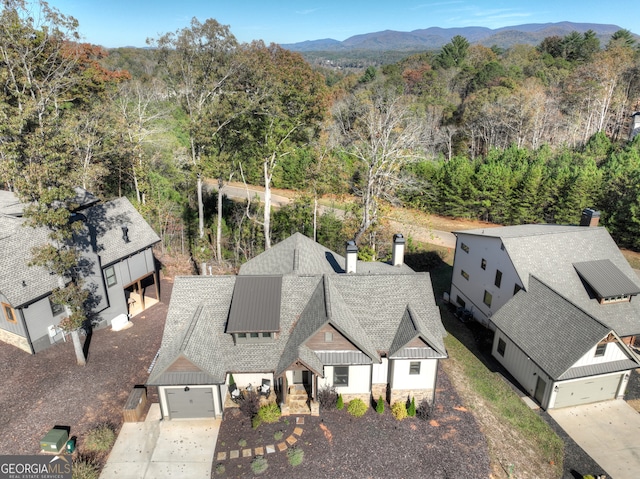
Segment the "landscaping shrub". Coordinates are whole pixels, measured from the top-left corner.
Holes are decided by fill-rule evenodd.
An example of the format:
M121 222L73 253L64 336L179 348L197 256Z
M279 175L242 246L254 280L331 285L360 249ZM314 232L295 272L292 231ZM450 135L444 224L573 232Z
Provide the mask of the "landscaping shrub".
M408 408L407 409L407 415L410 417L414 417L416 416L416 412L415 397L412 397L411 401Z
M366 412L368 408L362 399L358 398L351 400L348 404L347 410L351 415L355 417L359 417L363 416Z
M427 399L423 399L420 403L416 410L416 417L421 420L427 421L431 415L431 411L432 409L431 405Z
M91 462L87 460L79 460L73 462L72 467L72 479L99 479L100 472L96 466Z
M255 474L260 474L264 472L265 472L268 467L268 463L264 456L256 456L252 462L251 463L251 469L254 473Z
M326 385L319 390L317 396L320 407L323 410L330 410L335 408L337 403L338 398L338 394L333 386Z
M258 427L263 422L268 424L278 422L281 416L281 412L279 408L276 403L270 403L260 407L256 415L252 420L252 425L254 429Z
M274 440L279 441L283 438L284 434L283 431L276 431L274 434Z
M407 410L406 405L404 401L398 401L392 405L392 410L391 408L392 413L395 418L395 419L400 421L406 418L407 416Z
M106 423L104 423L97 426L88 432L84 442L84 446L86 450L94 452L105 452L110 450L116 439L116 434L113 426Z
M342 410L344 407L344 402L341 394L337 397L336 407L338 410Z
M217 475L221 475L225 473L226 469L224 464L220 463L216 465L215 471Z
M260 407L259 398L258 394L254 390L250 391L245 391L244 396L240 398L238 402L240 411L250 418L253 418L257 414Z
M238 445L241 447L246 447L247 443L247 440L245 439L241 439L238 441Z
M384 402L382 396L380 396L376 404L376 412L379 414L383 414L385 409Z
M294 447L287 450L287 454L288 460L290 465L294 467L300 465L303 461L304 455L304 451L298 447Z

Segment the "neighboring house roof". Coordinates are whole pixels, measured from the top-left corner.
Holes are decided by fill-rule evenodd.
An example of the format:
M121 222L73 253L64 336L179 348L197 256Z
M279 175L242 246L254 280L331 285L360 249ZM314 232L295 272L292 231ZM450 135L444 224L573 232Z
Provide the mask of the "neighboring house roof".
M429 275L425 273L361 274L337 274L321 268L322 272L314 274L285 274L281 276L279 332L272 343L235 343L232 335L224 332L236 299L234 288L247 278L242 276L215 276L179 277L175 280L159 357L148 381L150 385L182 384L174 373L176 361L185 356L216 383L224 383L227 372L272 372L279 375L298 361L317 374L322 374L323 366L345 361L349 364L368 364L381 361L381 354L387 354L399 335L412 341L418 334L426 342L424 350L432 351L427 357L447 357L443 339L446 334L441 322ZM328 323L358 349L348 351L324 351L316 353L309 348L307 341ZM269 254L269 259L291 257L276 251L284 242L276 245L264 254ZM412 327L406 325L407 311L411 311ZM290 244L300 239L295 239L284 245L285 250L292 251ZM217 351L207 356L203 351ZM316 250L333 254L329 249Z
M497 238L501 240L525 289L529 287L530 277L535 276L549 287L607 326L621 336L640 335L640 298L636 297L629 302L612 303L603 305L586 288L575 266L582 263L608 261L612 265L607 267L607 271L616 271L616 284L629 291L640 288L640 280L628 263L606 229L601 227L546 225L525 225L469 230L456 232L457 236L471 235ZM600 286L604 281L598 280Z
M160 238L126 197L122 197L103 203L97 204L83 211L86 216L88 225L95 233L97 253L100 255L102 268L134 254L159 242ZM128 242L123 239L123 226L127 228Z
M295 233L278 244L278 248L271 248L242 265L239 272L240 275L309 274L329 274L345 272L345 258L300 233ZM389 263L358 261L356 269L357 273L376 274L408 273L414 271L409 267L405 265L393 266Z
M14 308L21 307L47 295L59 285L58 277L49 273L45 268L29 265L32 249L48 242L48 231L44 228L34 228L23 226L25 220L21 217L0 215L0 293L4 295ZM86 218L88 228L83 228L82 233L75 238L78 245L82 249L98 252L103 267L153 245L160 239L126 198L119 198L112 201L91 206L77 217ZM121 224L128 225L130 242L126 244L122 238ZM3 193L4 198L8 201L8 196Z
M631 355L625 360L609 362L572 369L573 365L613 331L607 326L540 281L537 277L531 275L527 291L521 290L492 316L492 322L502 331L535 363L555 380L564 380L637 368L640 364L636 358ZM626 349L618 337L619 345Z
M37 266L29 266L32 249L47 243L48 239L47 231L42 228L36 229L23 226L25 220L17 217L0 216L0 292L13 307L17 308L50 294L51 291L59 286L58 277L50 274L47 269Z

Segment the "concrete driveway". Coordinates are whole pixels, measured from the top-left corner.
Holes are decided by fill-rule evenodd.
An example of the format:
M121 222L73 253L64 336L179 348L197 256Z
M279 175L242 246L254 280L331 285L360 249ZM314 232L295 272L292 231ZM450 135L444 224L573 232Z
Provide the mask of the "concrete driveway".
M152 404L145 421L137 423L124 423L106 464L101 473L100 479L152 479L172 477L182 477L192 479L210 479L215 446L220 426L221 419L182 420L164 421L160 419L159 404Z
M582 448L614 479L635 479L640 477L640 414L636 411L623 400L614 400L598 403L547 411L551 416L571 437Z

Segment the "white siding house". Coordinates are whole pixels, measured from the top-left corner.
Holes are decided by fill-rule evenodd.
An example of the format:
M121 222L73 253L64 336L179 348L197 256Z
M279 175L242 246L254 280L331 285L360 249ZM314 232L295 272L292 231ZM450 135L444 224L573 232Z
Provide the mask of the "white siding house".
M391 402L409 397L434 399L438 360L447 357L443 339L445 332L435 300L429 274L415 273L401 261L402 248L395 251L393 264L352 262L352 273L345 273L346 259L297 233L244 265L238 276L208 276L175 278L160 354L147 384L159 387L164 418L210 416L233 404L227 394L231 372L237 388L243 389L269 378L284 414L295 410L297 414L317 413L318 390L331 386L347 401L360 397L366 403L381 396ZM189 409L187 400L193 400L199 407ZM393 241L402 244L402 236L396 236Z
M631 369L637 368L640 362L629 345L640 331L640 301L636 298L640 291L640 282L605 229L593 226L593 218L583 226L527 225L458 232L450 297L452 302L471 311L475 319L495 331L491 353L544 409L561 407L618 398L624 395ZM587 209L584 217L595 212Z

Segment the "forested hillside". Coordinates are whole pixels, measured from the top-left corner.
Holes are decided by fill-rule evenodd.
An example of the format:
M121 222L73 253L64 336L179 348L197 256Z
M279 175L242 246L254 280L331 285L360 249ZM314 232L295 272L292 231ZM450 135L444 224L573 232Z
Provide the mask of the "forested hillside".
M111 51L76 42L77 22L41 4L43 15L31 16L20 2L5 2L0 25L1 96L0 171L5 188L38 205L31 216L42 224L53 224L47 215L71 200L72 186L80 186L103 198L127 195L161 236L163 250L189 253L197 265L204 261L235 266L297 230L318 237L319 241L340 251L346 238L355 238L365 251L385 252L378 234L386 205L408 205L441 215L478 219L503 224L552 222L577 223L585 206L600 209L602 222L622 246L640 250L640 140L629 141L631 114L640 109L640 50L632 33L618 30L604 46L592 31L547 37L537 46L517 45L505 50L472 44L458 35L440 50L418 53L378 69L372 66L352 73L308 64L298 53L260 42L239 44L230 29L214 20L194 20L180 30L153 38L149 49L119 49ZM288 188L301 192L299 201L273 214L268 205L233 203L215 194L230 179L264 186ZM344 219L329 215L314 215L318 198L329 194L359 197Z

